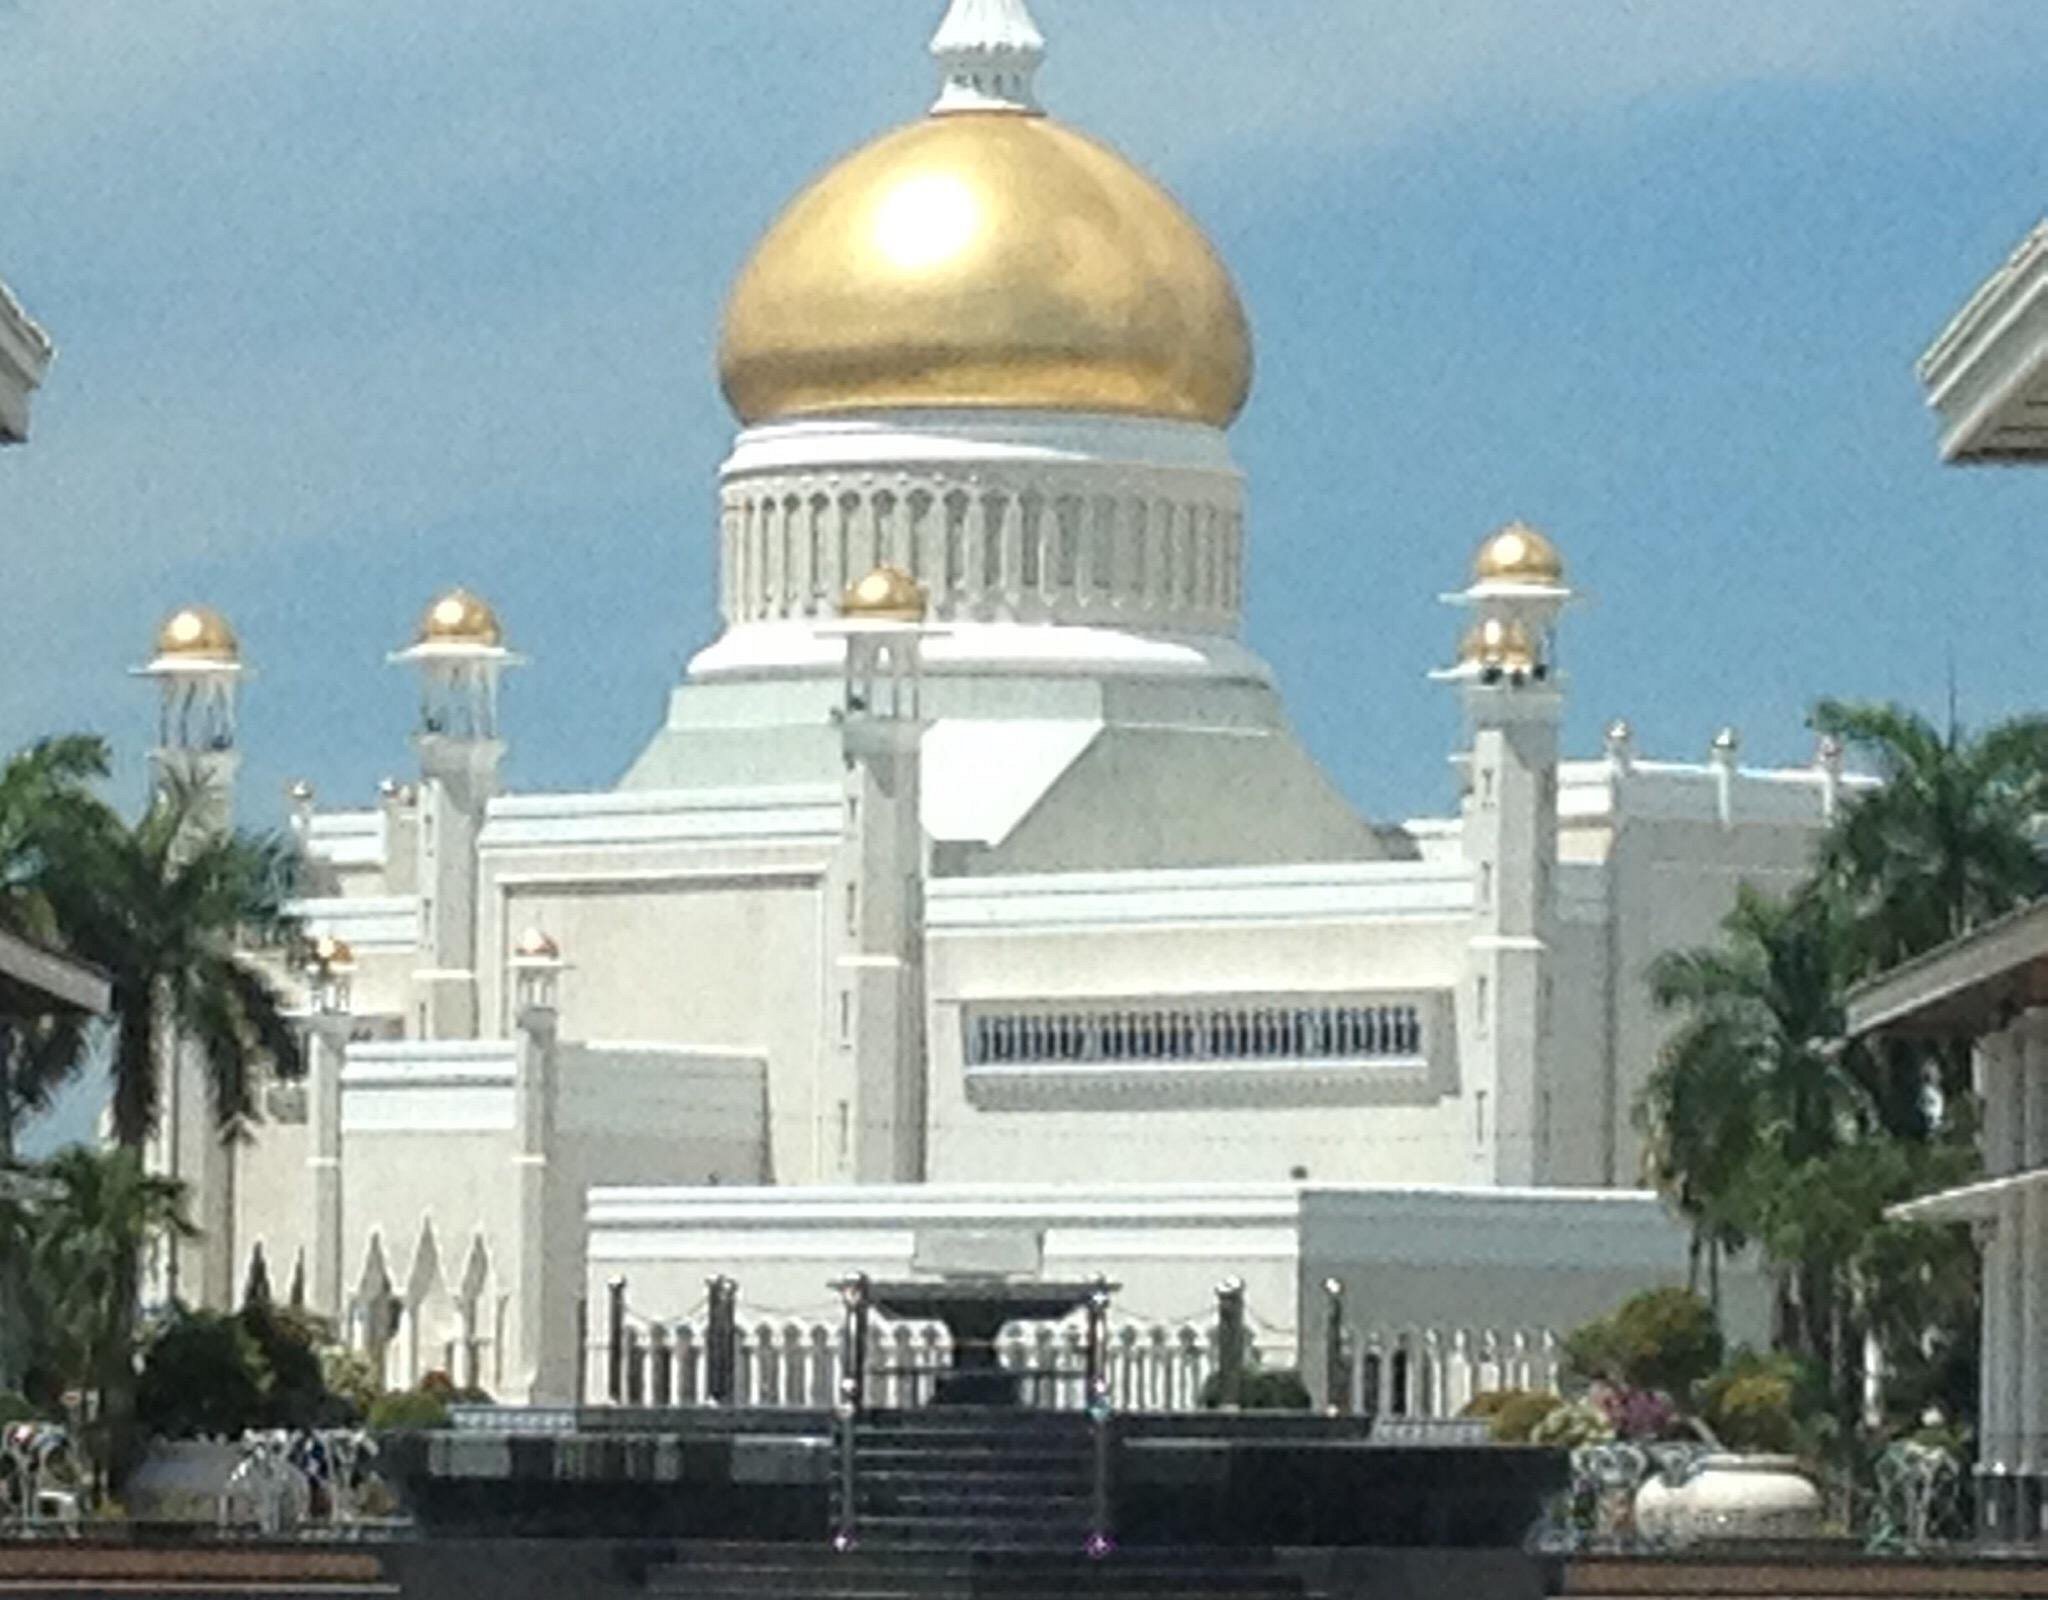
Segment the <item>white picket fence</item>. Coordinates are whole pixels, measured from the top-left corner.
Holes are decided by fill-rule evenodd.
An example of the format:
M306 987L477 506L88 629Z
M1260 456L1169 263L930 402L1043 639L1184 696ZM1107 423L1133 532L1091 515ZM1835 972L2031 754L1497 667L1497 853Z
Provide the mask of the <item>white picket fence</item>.
M1346 1332L1348 1393L1333 1397L1341 1409L1422 1420L1455 1417L1479 1391L1506 1387L1556 1390L1561 1360L1556 1336L1541 1328L1402 1327ZM801 1319L748 1321L743 1315L737 1334L733 1405L758 1408L825 1409L834 1405L842 1370L842 1339L837 1325ZM1106 1361L1112 1402L1119 1411L1172 1412L1200 1410L1203 1389L1219 1365L1215 1324L1121 1324L1110 1331ZM694 1406L708 1403L707 1330L703 1320L631 1327L623 1364L624 1404ZM951 1362L946 1328L936 1323L876 1322L870 1329L865 1393L869 1405L904 1409L928 1402L935 1379ZM1002 1365L1021 1377L1026 1402L1045 1409L1080 1409L1085 1403L1086 1346L1084 1325L1077 1321L1010 1330L998 1346ZM1283 1331L1248 1330L1249 1360L1254 1367L1283 1368L1297 1364L1294 1342ZM612 1352L598 1342L588 1351L586 1394L607 1398ZM1319 1386L1324 1369L1315 1357L1308 1381Z

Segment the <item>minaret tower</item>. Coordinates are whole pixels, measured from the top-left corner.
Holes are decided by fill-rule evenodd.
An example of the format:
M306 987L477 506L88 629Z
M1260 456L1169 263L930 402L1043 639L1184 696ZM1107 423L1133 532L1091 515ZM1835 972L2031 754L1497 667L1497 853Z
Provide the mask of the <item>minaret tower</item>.
M1542 1184L1549 1179L1552 1052L1549 974L1555 915L1558 734L1563 699L1555 652L1557 619L1571 597L1558 548L1540 532L1517 521L1497 531L1479 549L1470 586L1447 599L1476 613L1454 667L1435 675L1459 686L1471 733L1462 834L1474 881L1474 907L1463 1008L1476 1177L1502 1185Z
M236 779L240 763L237 736L239 690L245 670L236 633L219 611L190 605L173 613L159 629L152 658L136 674L156 681L160 695L159 726L149 760L153 803L183 803L185 836L196 840L224 832L234 825ZM188 1184L199 1237L169 1244L154 1288L161 1296L218 1308L234 1304L234 1146L219 1133L201 1053L175 1038L165 1045L169 1058L160 1122L147 1159L153 1171Z
M445 1039L475 1038L479 1023L476 973L478 842L489 801L498 793L505 746L499 736L498 708L502 674L522 661L505 647L502 626L491 606L460 587L439 597L427 608L414 643L390 659L416 668L421 682L421 712L415 739L422 775L418 817L418 883L421 923L421 966L415 971L410 1026L418 1038Z
M839 717L845 772L844 842L834 880L835 977L828 1021L840 1069L826 1108L821 1174L863 1183L918 1182L925 1176L926 1069L923 898L927 846L921 817L922 641L926 635L927 595L905 571L884 564L850 588L841 600L837 632L845 641L845 678Z
M152 787L159 796L181 787L192 796L194 825L218 830L232 826L234 786L240 763L238 744L238 697L244 671L238 639L228 621L217 610L191 605L170 615L158 632L153 658L136 673L156 681L160 692L159 727L151 758Z

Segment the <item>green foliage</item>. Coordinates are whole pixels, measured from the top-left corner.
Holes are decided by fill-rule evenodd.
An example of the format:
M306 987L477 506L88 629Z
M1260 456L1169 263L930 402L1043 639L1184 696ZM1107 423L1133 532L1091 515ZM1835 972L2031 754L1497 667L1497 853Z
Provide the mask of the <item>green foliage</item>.
M252 1427L295 1429L346 1425L362 1414L350 1398L334 1394L327 1384L320 1343L325 1331L316 1319L258 1302L233 1315L179 1309L146 1348L137 1395L137 1421L145 1432L165 1437L235 1436Z
M1480 1392L1464 1407L1463 1416L1488 1420L1490 1437L1500 1443L1527 1443L1539 1425L1554 1411L1566 1402L1553 1392L1510 1388Z
M320 1321L301 1311L255 1302L240 1312L238 1319L260 1351L271 1376L257 1426L292 1429L343 1426L359 1420L362 1411L350 1397L336 1394L328 1384L322 1350L328 1331Z
M1698 1410L1701 1420L1718 1440L1733 1449L1785 1453L1807 1452L1819 1436L1827 1432L1828 1386L1826 1373L1783 1352L1761 1353L1745 1348L1732 1354L1720 1370L1700 1386Z
M183 1185L145 1171L140 1154L125 1150L99 1151L76 1147L59 1153L41 1170L54 1184L54 1194L28 1207L26 1220L28 1281L36 1340L34 1360L49 1394L71 1389L124 1393L132 1382L132 1337L136 1263L153 1243L194 1235L185 1213Z
M1591 1398L1583 1397L1561 1403L1549 1410L1530 1432L1530 1443L1569 1450L1584 1445L1609 1441L1615 1437L1615 1428L1604 1408Z
M274 1378L262 1347L239 1316L200 1311L180 1311L162 1328L146 1349L137 1391L136 1420L146 1433L167 1438L236 1437L247 1428L264 1425Z
M1895 707L1822 702L1812 720L1885 780L1853 796L1824 840L1813 878L1782 900L1743 890L1715 947L1668 953L1651 965L1652 991L1677 1022L1638 1105L1650 1178L1694 1229L1697 1260L1754 1242L1778 1279L1774 1342L1824 1376L1829 1427L1805 1426L1850 1448L1862 1424L1861 1353L1873 1337L1885 1358L1884 1427L1895 1432L1931 1405L1957 1416L1975 1407L1977 1260L1962 1229L1894 1223L1887 1213L1900 1199L1970 1181L1976 1165L1967 1051L1950 1043L1844 1040L1843 997L1853 985L2048 890L2048 863L2036 847L2034 820L2048 804L2048 718L2022 718L1974 735Z
M44 1413L24 1395L15 1390L0 1391L0 1427L20 1422L40 1420Z
M1244 1372L1240 1392L1240 1409L1251 1411L1304 1411L1312 1408L1312 1397L1300 1373L1292 1368L1263 1369L1254 1367ZM1200 1399L1204 1409L1217 1409L1221 1404L1221 1374L1213 1372L1203 1386Z
M449 1403L440 1396L415 1389L387 1393L378 1397L368 1411L367 1426L374 1432L425 1431L446 1428L450 1423Z
M338 1345L327 1344L320 1347L319 1356L323 1384L329 1393L356 1419L366 1418L382 1391L375 1372L367 1356Z
M1682 1400L1721 1363L1724 1343L1713 1309L1700 1296L1681 1288L1661 1288L1634 1295L1609 1316L1584 1325L1567 1337L1563 1348L1568 1371L1582 1380L1604 1382L1626 1389L1659 1391Z

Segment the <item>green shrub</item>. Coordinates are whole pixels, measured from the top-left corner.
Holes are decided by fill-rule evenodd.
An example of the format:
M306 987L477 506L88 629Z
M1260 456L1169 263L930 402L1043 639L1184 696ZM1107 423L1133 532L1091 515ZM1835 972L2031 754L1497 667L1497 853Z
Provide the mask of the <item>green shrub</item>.
M180 1309L155 1336L145 1354L136 1394L137 1419L146 1431L165 1438L232 1437L263 1423L271 1373L263 1353L238 1316Z
M1561 1448L1575 1448L1582 1445L1608 1441L1615 1437L1615 1429L1604 1408L1591 1399L1582 1398L1555 1405L1532 1429L1530 1443Z
M1463 1416L1488 1419L1490 1436L1498 1443L1524 1443L1529 1441L1535 1429L1555 1410L1564 1404L1562 1397L1547 1391L1511 1389L1481 1392L1464 1408Z
M304 1313L258 1301L246 1306L238 1318L259 1349L270 1374L257 1426L291 1429L342 1426L358 1420L359 1414L349 1399L333 1394L327 1383L320 1350L325 1327Z
M1292 1368L1265 1369L1253 1368L1243 1372L1239 1408L1250 1411L1305 1411L1312 1408L1312 1397L1300 1373ZM1221 1403L1221 1373L1214 1373L1204 1384L1200 1398L1204 1409L1217 1409Z
M424 1389L386 1393L379 1396L370 1407L366 1425L374 1432L428 1431L448 1427L450 1419L449 1407L445 1399Z
M1801 1417L1820 1403L1821 1391L1813 1393L1798 1360L1783 1354L1762 1355L1742 1349L1700 1388L1699 1415L1716 1438L1731 1449L1783 1453L1795 1452L1801 1445Z
M41 1420L42 1412L20 1392L9 1390L0 1390L0 1427L20 1422Z
M1701 1297L1681 1288L1662 1288L1631 1296L1610 1316L1585 1325L1568 1336L1563 1347L1567 1369L1575 1377L1628 1389L1661 1391L1682 1400L1721 1365L1725 1345L1711 1307Z
M359 1419L367 1416L382 1391L369 1359L363 1354L336 1345L326 1345L319 1352L323 1383L335 1398L349 1407L353 1416Z

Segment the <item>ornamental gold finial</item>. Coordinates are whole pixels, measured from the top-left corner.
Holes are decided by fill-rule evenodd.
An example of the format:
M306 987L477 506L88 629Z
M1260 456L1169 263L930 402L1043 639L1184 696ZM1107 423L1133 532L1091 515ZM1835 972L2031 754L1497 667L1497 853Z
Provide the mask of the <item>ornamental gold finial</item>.
M936 116L968 112L1004 111L1029 114L1040 112L1034 89L1035 75L1045 56L1045 39L1031 17L1026 0L953 0L931 43L930 50L940 67L941 91L932 109Z

